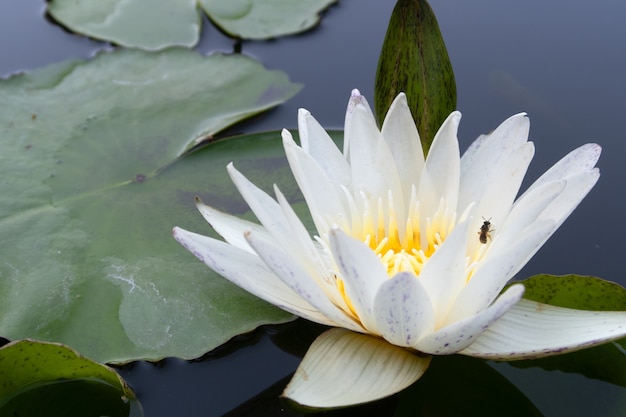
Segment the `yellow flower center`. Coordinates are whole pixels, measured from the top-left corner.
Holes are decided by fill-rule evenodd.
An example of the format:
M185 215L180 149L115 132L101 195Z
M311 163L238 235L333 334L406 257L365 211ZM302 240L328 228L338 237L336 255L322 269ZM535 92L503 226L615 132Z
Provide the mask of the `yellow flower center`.
M416 209L407 219L404 225L404 234L400 232L395 214L392 210L387 219L380 215L374 227L366 228L362 237L354 236L362 239L379 257L386 269L390 278L398 273L407 271L419 275L424 265L428 260L441 245L454 225L455 216L443 213L439 210L432 219L427 219L427 223L423 234L420 228L418 213Z
M386 270L390 278L401 272L411 272L419 276L425 264L445 240L456 224L456 214L445 209L445 205L442 200L439 207L432 217L426 218L424 227L420 227L419 204L414 202L408 212L400 230L398 224L397 217L392 205L386 214L383 210L380 203L376 221L369 215L369 211L363 214L360 225L356 230L348 231L352 236L364 242L379 258ZM339 276L335 281L340 294L350 315L359 320L351 300L346 291L345 284Z

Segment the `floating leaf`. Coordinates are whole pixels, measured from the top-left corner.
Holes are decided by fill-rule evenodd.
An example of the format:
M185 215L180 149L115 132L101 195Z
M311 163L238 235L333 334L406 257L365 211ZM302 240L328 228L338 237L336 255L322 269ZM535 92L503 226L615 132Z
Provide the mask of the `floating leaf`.
M143 415L131 389L114 370L82 356L74 350L61 344L41 342L32 340L22 340L5 345L0 350L0 415L28 415L32 417L53 415L76 416L83 415L138 416Z
M338 0L227 0L198 0L215 24L232 37L248 39L267 39L283 35L299 33L311 28L319 23L321 12Z
M626 289L618 284L591 276L569 275L557 276L545 274L540 274L529 278L523 281L525 289L524 298L543 303L563 307L585 310L608 311L626 311Z
M434 136L445 119L456 107L456 87L453 70L447 52L435 15L426 0L398 0L392 13L379 59L375 85L375 112L381 125L388 109L398 93L405 92L420 135L424 152L427 153Z
M296 2L289 0L187 0L180 1L162 0L101 0L97 1L77 0L51 0L48 4L48 12L52 17L72 31L127 47L134 47L149 50L159 50L172 46L192 47L198 42L201 26L200 8L203 7L213 21L231 36L252 39L263 39L301 32L310 28L319 22L319 12L337 0L300 0Z
M269 182L288 175L285 162L283 168L274 166L276 155L282 155L279 133L236 141L213 146L180 159L181 154L195 143L244 118L281 103L299 90L282 72L266 71L257 61L241 56L204 56L184 50L170 50L159 55L127 50L103 54L92 61L59 65L0 82L0 171L0 234L0 335L10 339L31 338L66 343L100 362L122 362L137 359L158 359L168 356L195 358L234 336L263 324L291 320L291 316L243 292L196 261L170 237L174 224L198 231L208 227L194 207L193 196L200 193L205 201L231 211L248 211L226 174L225 165L234 160L261 170Z

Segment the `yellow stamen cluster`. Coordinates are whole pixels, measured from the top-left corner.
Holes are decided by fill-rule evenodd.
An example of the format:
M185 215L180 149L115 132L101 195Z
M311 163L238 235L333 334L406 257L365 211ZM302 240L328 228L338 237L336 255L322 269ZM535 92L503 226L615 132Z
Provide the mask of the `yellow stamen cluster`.
M418 275L427 261L442 243L453 225L454 220L445 218L451 216L435 216L433 221L429 220L423 237L420 232L418 215L412 216L407 219L405 224L404 233L400 234L395 214L392 210L386 222L380 215L375 230L365 230L363 241L376 253L387 270L390 278L399 272L408 271Z
M344 226L353 225L344 229L354 237L362 241L378 256L390 278L401 272L411 272L418 277L430 257L435 253L455 227L457 219L454 211L448 210L445 202L442 198L432 217L420 218L420 206L414 189L408 209L398 220L391 192L388 197L387 211L383 209L382 201L378 201L377 210L373 211L370 205L366 204L360 216L354 209L351 223L347 221ZM341 277L335 275L335 283L342 301L338 304L357 321L359 318ZM356 208L357 204L353 201L352 207ZM471 273L468 269L468 278Z

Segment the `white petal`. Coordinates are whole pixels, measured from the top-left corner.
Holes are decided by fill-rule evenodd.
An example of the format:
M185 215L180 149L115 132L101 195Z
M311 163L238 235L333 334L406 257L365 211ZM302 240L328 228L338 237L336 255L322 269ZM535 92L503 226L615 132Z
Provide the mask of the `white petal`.
M498 165L498 162L501 156L513 152L527 142L530 126L529 120L525 113L520 113L509 118L503 122L491 133L487 135L482 135L472 143L463 155L461 159L461 170L464 176L476 178L483 176L492 177L494 167Z
M454 211L457 206L459 187L460 165L457 132L461 116L460 112L452 112L444 122L435 137L427 156L420 181L418 192L418 200L420 204L420 224L422 229L427 223L426 218L433 216L439 206L441 199L443 199L447 207ZM426 247L425 242L421 244Z
M303 299L338 326L350 329L356 331L363 331L362 327L348 316L332 302L326 289L319 285L320 280L311 276L296 260L293 256L284 252L270 242L266 241L260 236L254 233L250 233L246 235L249 243L269 268L289 287Z
M529 187L528 192L534 188L549 182L562 179L580 173L593 171L601 153L601 146L591 143L582 146L572 151L556 163Z
M424 163L424 156L419 134L410 110L408 106L406 97L404 93L400 93L392 103L383 123L381 131L383 137L392 153L404 192L404 201L408 202L410 198L412 186L418 186Z
M368 402L383 398L403 390L421 377L430 363L430 356L419 356L407 350L390 344L379 338L350 332L343 329L331 329L318 337L311 346L282 395L304 406L322 408L340 407Z
M342 193L339 188L341 184L333 184L314 159L295 144L288 131L283 130L283 145L293 174L304 196L320 236L325 236L334 224L344 227L348 227Z
M428 294L434 308L437 322L436 326L441 326L449 310L466 283L466 273L467 263L465 247L466 248L469 221L458 225L426 263L420 273L419 279Z
M505 251L512 245L519 240L520 236L529 228L536 228L541 214L562 192L566 185L565 180L547 183L535 188L530 192L525 193L523 197L517 200L507 217L505 221L498 225L498 229L497 234L493 234L494 240L490 248L490 256L498 256L498 253Z
M358 105L362 106L366 109L371 113L370 107L365 97L361 95L359 89L353 89L351 92L351 96L348 103L344 124L344 148L343 153L347 160L350 158L351 136L352 129L350 127L353 123L353 114L354 110ZM374 118L373 112L371 117Z
M292 232L292 243L303 253L302 260L310 264L311 268L319 273L329 274L330 266L322 258L319 249L314 243L305 227L291 207L287 200L280 190L276 186L274 187L278 202L289 225Z
M298 128L301 145L303 150L313 158L331 181L336 184L342 184L351 190L350 167L346 159L326 131L308 111L304 109L299 109L298 116Z
M374 311L378 330L385 339L391 343L398 346L412 347L424 334L433 332L435 323L435 316L432 303L420 280L414 274L407 272L401 272L385 282L379 289L374 301Z
M378 290L383 283L387 282L389 278L378 256L367 246L362 242L347 235L340 229L334 227L329 234L331 251L344 283L346 292L354 307L362 323L369 332L377 334L376 323L373 310L375 297Z
M289 246L291 241L291 230L288 223L284 217L278 203L271 197L251 182L230 163L226 168L233 182L242 196L250 207L252 211L269 233L283 246Z
M626 312L586 311L562 308L523 299L512 308L471 345L459 353L471 356L501 360L508 360L534 358L560 354L585 348L621 338L626 336Z
M554 201L543 211L539 217L541 219L554 219L558 228L567 218L598 181L600 175L599 171L596 169L590 172L586 172L571 176L566 179L566 187Z
M268 233L263 227L257 224L222 212L205 204L197 197L196 200L196 205L199 211L205 219L219 235L223 237L225 241L236 247L251 253L255 253L244 238L244 233L249 230L254 230L259 233Z
M574 150L559 161L530 186L528 190L520 197L520 201L536 189L552 182L566 180L566 189L540 214L539 219L554 219L557 229L578 205L593 187L599 178L599 170L593 167L600 156L601 150L600 146L595 144L586 144Z
M478 337L482 334L497 320L516 303L521 299L525 288L520 283L512 286L504 293L489 307L478 314L454 323L435 332L426 336L415 345L416 349L422 352L440 355L457 353L476 341Z
M404 209L403 192L395 165L393 156L387 144L383 139L372 113L366 103L357 102L352 110L350 124L345 126L345 135L350 137L350 152L349 159L352 173L353 195L364 194L372 208L377 209L379 200L386 201L390 190L395 201L396 213L399 219L405 217Z
M213 270L236 285L256 296L282 309L315 322L327 325L336 325L333 321L320 313L285 284L271 271L267 267L259 257L244 251L224 242L204 236L177 227L173 229L173 237L189 251Z
M310 274L320 286L324 286L333 303L339 306L346 312L348 307L338 290L335 283L335 278L332 272L332 266L330 260L322 256L321 250L311 239L306 229L279 189L275 185L275 191L278 201L289 224L293 233L293 244L295 249L302 254L301 261L301 265L308 270Z
M483 223L483 219L489 220L496 231L490 235L495 236L500 231L502 223L511 209L530 163L534 154L534 145L529 142L506 154L501 155L499 161L495 162L495 170L486 167L479 173L488 175L481 177L472 176L468 173L462 172L461 181L460 199L465 199L468 204L476 201L475 216L473 227L478 230ZM480 244L479 239L474 239L471 243L469 251L474 252ZM459 201L458 210L462 210L466 207Z
M467 284L459 294L446 319L446 323L452 323L474 315L485 309L498 295L507 282L524 266L545 240L552 232L554 228L553 222L544 222L536 225L535 229L519 236L517 241L507 247L496 256L488 256L486 260L479 265Z

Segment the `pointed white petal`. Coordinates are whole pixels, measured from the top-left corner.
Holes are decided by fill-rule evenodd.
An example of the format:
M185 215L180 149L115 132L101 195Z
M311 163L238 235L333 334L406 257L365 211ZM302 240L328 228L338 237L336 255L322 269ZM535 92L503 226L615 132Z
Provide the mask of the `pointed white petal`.
M399 392L420 378L430 363L430 356L419 356L407 350L390 344L379 338L350 332L343 329L331 329L318 337L311 346L282 395L304 406L322 408L332 408L358 404L377 400Z
M306 229L279 189L275 185L275 191L277 199L290 226L293 233L293 239L294 249L304 255L300 258L302 265L316 281L320 286L324 286L328 295L333 303L345 311L349 310L335 283L335 278L332 272L333 267L329 256L328 258L322 255L321 250L311 239Z
M522 198L518 199L505 220L499 224L497 234L493 234L494 240L490 248L490 256L497 256L499 252L506 251L509 247L517 242L522 234L529 228L535 228L541 214L562 192L566 185L565 180L547 183L535 188L530 192L525 194Z
M492 237L502 230L502 224L517 194L523 179L534 153L534 146L531 142L527 142L529 129L529 120L524 113L513 116L503 122L490 135L482 135L470 146L461 159L461 180L457 212L461 212L472 202L476 203L474 223L473 227L478 230L482 224L483 218L490 221L495 231ZM476 252L480 244L479 239L472 240L468 249L469 253Z
M383 137L392 153L402 186L404 194L404 201L408 203L411 193L411 188L418 185L424 163L424 156L419 134L410 110L408 106L406 97L404 93L400 93L392 103L383 123L381 131Z
M259 233L268 233L263 227L257 224L228 214L204 204L199 198L196 198L196 205L199 211L205 219L219 235L223 237L225 241L236 247L251 253L255 253L244 238L244 233L249 230L254 230Z
M461 169L463 173L470 167L474 165L479 159L479 153L483 151L483 147L485 146L485 142L489 139L489 134L481 134L471 143L463 154L461 158Z
M346 293L364 326L369 332L378 334L373 308L376 294L381 285L389 280L387 273L377 255L367 246L362 242L347 235L340 229L334 227L329 234L331 251L344 283Z
M497 256L492 256L489 252L487 259L479 265L467 284L459 294L446 319L446 323L452 323L477 314L493 302L506 284L528 261L554 229L554 222L544 222L536 225L535 229L519 236L517 241L502 250Z
M374 312L378 330L385 339L396 346L412 347L424 334L433 332L435 323L435 313L430 299L420 280L413 273L401 272L385 282L379 289L374 301Z
M524 287L520 283L512 286L504 293L490 306L478 314L456 322L424 337L415 346L416 349L425 353L441 355L458 353L476 341L478 337L482 334L497 320L522 298Z
M443 320L459 294L466 284L466 274L467 262L465 249L467 242L468 229L469 221L458 225L426 263L420 273L419 280L428 294L435 312L437 320L436 325L441 326Z
M457 135L458 126L461 118L460 112L453 112L446 119L437 133L434 139L426 159L418 190L418 200L420 204L420 225L427 225L426 218L432 216L438 208L441 200L443 199L447 207L456 210L459 188L460 167L459 150Z
M486 135L482 135L471 144L461 158L461 170L464 176L480 177L480 171L486 171L487 174L497 165L501 156L513 152L527 141L530 127L530 123L528 118L525 113L520 113L510 117L499 125L494 131Z
M338 326L357 331L363 331L362 327L334 304L332 303L326 288L319 285L319 279L313 277L298 263L294 257L286 253L270 242L265 240L260 236L254 233L250 233L246 235L249 243L268 267L272 271L289 287L303 299Z
M560 354L585 348L621 338L626 336L626 312L587 311L561 308L524 299L512 308L471 345L459 353L471 356L499 360L527 359Z
M310 264L310 267L320 273L328 274L330 267L328 263L323 261L320 250L311 238L307 230L285 197L277 186L273 186L280 206L292 232L292 242L303 254L302 259Z
M558 227L562 224L594 186L598 180L600 175L599 170L595 169L590 172L586 172L567 177L566 182L566 187L559 195L540 215L538 219L553 219Z
M501 259L508 263L507 272L502 274L500 282L504 283L520 270L537 251L547 241L596 183L600 174L595 170L591 172L580 173L570 177L566 180L549 182L533 188L530 192L525 193L516 203L502 228L502 234L497 234L489 250L487 262L497 259ZM524 236L532 236L532 241L526 241ZM517 262L518 266L513 268L513 262Z
M177 227L173 229L173 237L189 251L213 270L244 290L284 310L318 323L329 325L336 325L333 321L320 313L285 284L271 271L267 267L259 257L221 241L204 236Z
M350 157L351 139L352 141L351 134L352 130L350 127L353 123L353 113L355 108L359 105L363 107L371 112L370 107L365 97L361 95L359 89L353 89L351 92L351 96L348 103L344 124L344 147L343 154L349 161ZM373 113L371 118L374 118Z
M477 231L483 223L484 219L489 220L494 228L495 232L491 234L493 238L499 233L502 223L511 209L530 163L534 154L534 146L530 141L510 152L500 156L500 161L494 162L495 166L491 169L485 166L483 170L478 170L480 177L462 173L461 178L462 183L459 198L464 200L468 203L476 202L474 222L473 226ZM469 252L474 252L481 243L475 238L471 243ZM458 210L465 209L464 203L459 201Z
M547 171L528 188L527 193L534 188L549 182L566 178L584 172L592 172L601 154L601 148L598 144L588 143L572 151L560 160Z
M242 196L248 204L252 211L267 231L283 246L289 246L291 239L291 231L288 223L284 217L278 203L266 193L251 182L230 163L226 168L233 182Z
M333 183L342 184L351 189L350 167L346 159L326 131L312 115L306 109L299 109L298 116L298 128L302 149L314 159L326 175Z
M350 124L345 127L345 134L349 135L351 148L349 159L352 173L353 193L363 195L368 199L370 206L377 209L379 200L386 201L390 190L395 201L396 213L399 218L404 218L405 214L400 208L404 208L403 191L395 165L393 156L387 144L383 139L372 113L367 105L360 102L353 107Z
M304 196L320 236L325 236L334 224L344 227L348 227L346 220L346 211L343 200L343 194L340 189L341 184L333 184L314 159L295 144L288 131L283 130L283 145L293 174Z

